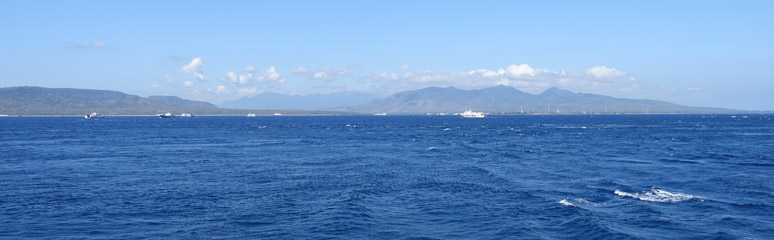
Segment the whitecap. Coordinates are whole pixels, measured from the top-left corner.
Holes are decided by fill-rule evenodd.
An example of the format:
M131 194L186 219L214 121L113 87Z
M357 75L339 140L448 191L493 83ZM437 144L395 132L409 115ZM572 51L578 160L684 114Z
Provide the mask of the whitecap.
M568 206L577 207L567 199L562 199L564 200L561 200L557 203L564 205L564 206Z
M671 192L655 188L650 190L644 191L641 193L630 193L618 190L615 190L614 194L624 197L629 197L645 201L669 203L681 202L691 200L696 200L703 201L703 198L696 196L688 194L683 193Z
M435 147L428 147L427 150L430 151L434 151L438 149Z

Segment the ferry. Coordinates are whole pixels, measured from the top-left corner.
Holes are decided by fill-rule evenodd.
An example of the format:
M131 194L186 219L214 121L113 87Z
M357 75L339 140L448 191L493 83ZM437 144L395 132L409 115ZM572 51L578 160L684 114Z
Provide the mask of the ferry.
M98 119L103 118L105 117L95 112L92 113L84 116L86 119Z
M251 113L250 113L245 116L247 117L255 117L258 115Z
M275 113L272 115L277 116L281 116L284 114L279 113Z
M386 113L376 113L372 115L376 116L385 116L388 114Z
M175 116L169 112L166 113L162 114L159 115L160 118L172 118Z
M193 117L193 115L189 113L183 113L179 116L184 117Z
M487 116L483 113L479 111L473 112L473 111L469 109L461 114L460 113L461 117L466 118L483 118Z

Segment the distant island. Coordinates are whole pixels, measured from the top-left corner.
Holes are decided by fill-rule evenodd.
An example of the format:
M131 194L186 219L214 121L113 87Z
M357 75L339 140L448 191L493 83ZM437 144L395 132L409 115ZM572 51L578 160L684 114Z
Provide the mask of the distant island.
M285 115L320 115L351 114L346 112L324 111L313 111L270 109L230 109L220 108L209 102L187 100L173 96L159 96L141 97L116 91L63 88L50 88L24 86L20 87L12 87L0 88L0 115L83 115L95 112L105 115L154 115L170 112L174 114L190 113L196 115L245 115L251 113L259 115L273 115L277 113Z
M451 87L444 88L430 87L413 91L405 91L394 94L386 98L373 100L365 104L354 106L347 110L361 112L412 113L452 113L470 109L494 113L532 113L555 114L628 113L663 113L676 114L711 113L733 113L750 112L742 110L719 108L684 106L662 101L618 98L593 94L573 92L556 88L550 88L539 94L532 94L521 91L512 87L502 85L488 88L471 90L464 90Z
M530 94L508 86L497 86L483 89L465 90L450 87L444 88L432 87L411 91L399 92L384 98L377 98L373 95L354 93L306 96L294 96L275 93L265 94L225 103L232 108L222 108L207 102L188 100L173 96L159 96L141 97L116 91L62 88L49 88L24 86L0 88L0 115L84 115L95 111L105 115L152 115L170 112L175 114L188 113L196 115L245 115L251 113L261 115L273 115L277 113L284 115L332 115L369 113L409 114L442 113L456 113L470 109L492 113L513 114L583 114L648 113L683 114L712 113L741 113L750 111L732 109L684 106L662 101L628 99L583 93L577 93L556 88L550 88L539 94Z

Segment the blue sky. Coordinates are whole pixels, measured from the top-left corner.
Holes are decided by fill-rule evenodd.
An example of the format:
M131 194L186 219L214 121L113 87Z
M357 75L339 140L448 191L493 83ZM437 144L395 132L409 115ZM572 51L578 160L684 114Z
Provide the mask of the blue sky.
M0 87L24 85L115 90L138 95L172 95L217 103L267 91L295 94L306 94L359 91L383 95L430 86L454 86L465 90L504 84L534 93L550 87L622 97L655 99L696 106L713 106L757 110L774 110L774 18L772 1L529 1L276 1L15 1L3 3L0 14Z

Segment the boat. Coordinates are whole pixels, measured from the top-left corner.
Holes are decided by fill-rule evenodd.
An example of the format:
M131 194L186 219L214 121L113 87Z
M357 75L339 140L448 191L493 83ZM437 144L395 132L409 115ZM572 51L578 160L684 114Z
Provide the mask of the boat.
M473 112L473 111L469 109L461 114L461 117L466 118L483 118L487 116L483 113L479 111Z
M174 118L174 115L169 112L166 113L162 114L159 115L160 118Z
M250 113L245 116L249 117L255 117L258 115L251 113Z
M376 116L385 116L388 114L386 113L376 113L372 115Z
M284 114L279 113L275 113L272 115L277 116L281 116Z
M105 117L95 112L92 113L84 116L86 119L98 119L103 118Z
M189 113L183 113L179 115L182 117L193 117L193 115Z

